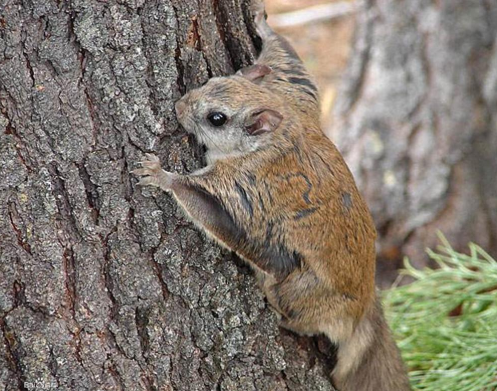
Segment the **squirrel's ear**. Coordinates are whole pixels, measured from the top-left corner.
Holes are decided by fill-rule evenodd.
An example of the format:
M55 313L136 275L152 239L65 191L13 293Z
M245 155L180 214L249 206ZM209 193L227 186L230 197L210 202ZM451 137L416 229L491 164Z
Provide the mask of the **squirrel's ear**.
M263 77L271 73L272 69L268 66L259 64L256 64L240 69L236 74L241 76L252 82L256 83L260 82Z
M254 113L250 115L246 122L246 128L247 132L251 135L258 135L264 133L271 132L277 129L281 122L283 117L279 112L269 109L262 109L264 110L259 110Z

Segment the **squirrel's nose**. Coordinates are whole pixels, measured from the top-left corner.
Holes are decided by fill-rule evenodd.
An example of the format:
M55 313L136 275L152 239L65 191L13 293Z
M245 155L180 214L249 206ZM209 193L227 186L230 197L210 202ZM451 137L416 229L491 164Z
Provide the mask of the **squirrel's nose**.
M175 107L177 117L180 118L184 112L187 106L187 104L182 100L184 99L181 99L176 102Z

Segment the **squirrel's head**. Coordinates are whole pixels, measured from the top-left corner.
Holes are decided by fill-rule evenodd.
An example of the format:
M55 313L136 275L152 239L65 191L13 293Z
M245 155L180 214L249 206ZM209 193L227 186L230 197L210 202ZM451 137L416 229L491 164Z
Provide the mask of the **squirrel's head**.
M205 144L209 150L219 156L225 156L248 153L254 151L271 141L274 133L280 126L283 119L282 104L277 96L257 85L256 81L244 74L239 74L228 77L219 77L210 79L204 86L191 91L180 99L176 104L176 111L177 117L182 126L189 132L195 134L200 143Z

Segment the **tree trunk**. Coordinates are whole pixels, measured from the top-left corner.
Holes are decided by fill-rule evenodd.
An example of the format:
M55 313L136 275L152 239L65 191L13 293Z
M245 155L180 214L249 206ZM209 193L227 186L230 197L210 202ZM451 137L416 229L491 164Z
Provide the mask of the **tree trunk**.
M137 188L136 181L129 173L146 152L157 152L170 171L189 172L200 167L201 151L178 126L173 110L175 100L186 91L203 83L211 76L228 74L253 60L254 50L248 31L252 31L246 1L116 0L101 1L0 0L0 389L13 390L331 390L325 358L309 339L299 339L281 330L246 268L235 264L233 255L206 240L181 214L168 194Z
M336 124L331 135L337 142L353 172L372 210L379 232L379 260L401 260L403 255L409 255L416 266L426 265L425 248L436 246L437 230L441 231L457 249L464 250L469 241L475 241L494 254L497 249L497 2L488 0L367 0L358 18L354 47L343 89L336 107Z

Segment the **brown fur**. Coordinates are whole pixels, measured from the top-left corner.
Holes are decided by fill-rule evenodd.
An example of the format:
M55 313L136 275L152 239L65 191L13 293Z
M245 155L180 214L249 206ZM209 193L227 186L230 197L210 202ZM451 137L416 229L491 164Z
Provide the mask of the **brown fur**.
M325 334L338 345L338 361L333 377L341 391L409 391L405 370L376 298L374 283L376 232L369 212L341 155L319 128L317 92L300 60L288 43L271 31L262 16L263 10L257 2L255 21L264 43L263 50L257 64L239 75L211 79L204 87L190 92L177 105L178 117L183 126L207 145L209 166L190 175L182 176L163 171L157 158L150 156L135 173L142 176L141 184L157 186L171 192L188 216L205 232L224 246L236 252L254 268L259 283L270 303L281 316L283 325L301 334ZM228 120L223 126L213 126L208 120L210 113L222 113Z
M375 305L369 309L355 330L352 338L339 349L337 365L334 372L336 387L341 391L392 391L396 390L401 391L410 390L408 378L398 349L392 337L391 332L385 320L380 303L376 301ZM360 357L355 362L351 362L351 357ZM359 348L361 354L356 354Z

